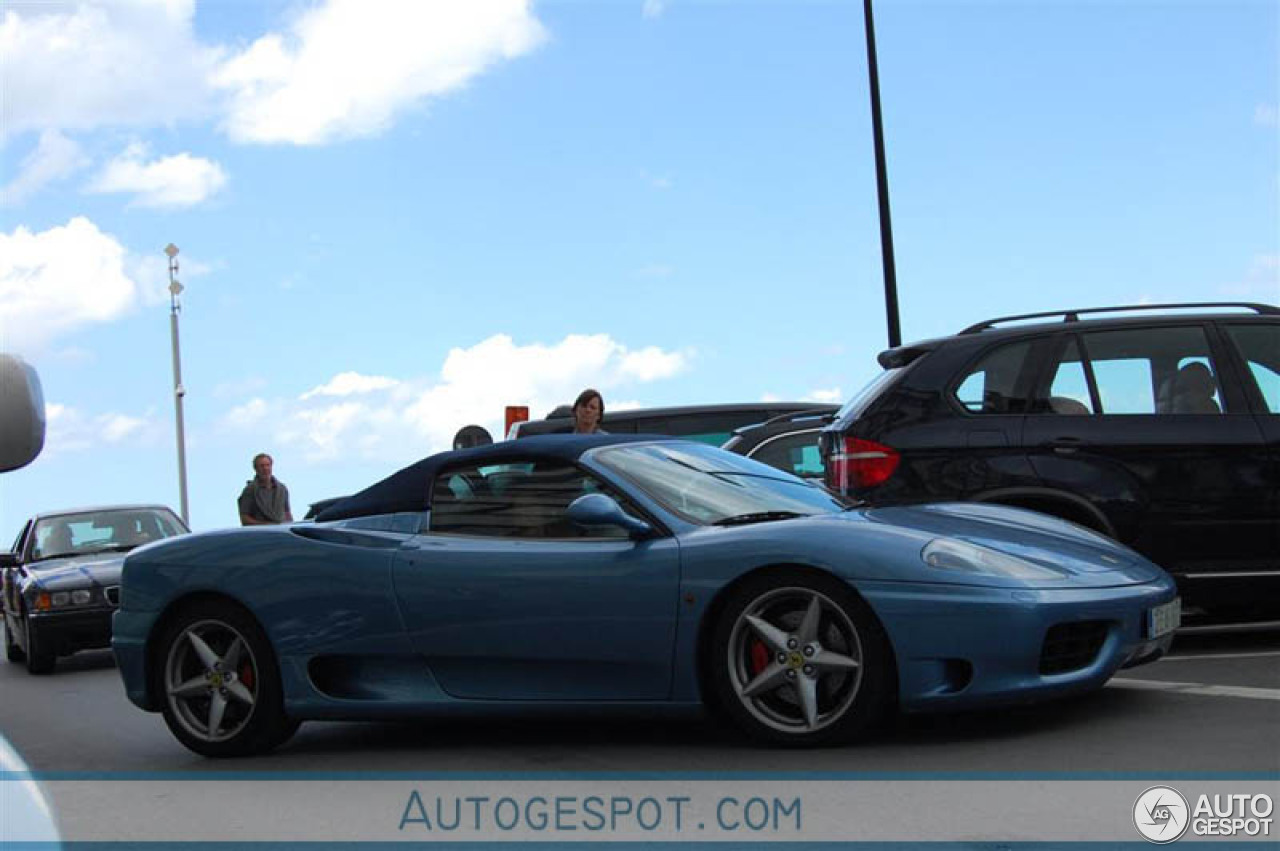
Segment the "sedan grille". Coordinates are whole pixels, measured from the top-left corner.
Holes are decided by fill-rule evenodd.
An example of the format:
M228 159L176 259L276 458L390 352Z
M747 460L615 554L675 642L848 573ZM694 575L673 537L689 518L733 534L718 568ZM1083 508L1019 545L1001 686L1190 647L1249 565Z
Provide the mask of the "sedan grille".
M112 586L104 589L105 598L110 605L115 606L119 606L120 594L120 586Z
M1041 653L1039 670L1041 674L1059 674L1088 667L1096 658L1107 636L1110 624L1106 621L1080 621L1056 624L1048 630Z

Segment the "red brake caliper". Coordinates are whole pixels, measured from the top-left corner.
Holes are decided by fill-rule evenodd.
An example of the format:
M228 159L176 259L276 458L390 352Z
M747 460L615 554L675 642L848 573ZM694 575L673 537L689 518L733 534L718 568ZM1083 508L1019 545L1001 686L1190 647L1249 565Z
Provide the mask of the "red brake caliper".
M753 676L762 672L768 665L770 661L770 653L763 643L757 639L753 639L750 648L751 669Z
M246 688L251 689L254 687L254 675L252 666L247 660L242 664L239 675L239 678Z

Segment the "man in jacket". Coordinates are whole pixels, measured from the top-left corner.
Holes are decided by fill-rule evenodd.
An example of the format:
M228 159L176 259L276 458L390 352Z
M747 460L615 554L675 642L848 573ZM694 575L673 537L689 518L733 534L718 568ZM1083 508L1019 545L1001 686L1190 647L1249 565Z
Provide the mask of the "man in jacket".
M244 526L265 525L293 522L287 487L273 476L273 458L265 453L260 453L253 458L254 478L248 481L238 499L240 521Z

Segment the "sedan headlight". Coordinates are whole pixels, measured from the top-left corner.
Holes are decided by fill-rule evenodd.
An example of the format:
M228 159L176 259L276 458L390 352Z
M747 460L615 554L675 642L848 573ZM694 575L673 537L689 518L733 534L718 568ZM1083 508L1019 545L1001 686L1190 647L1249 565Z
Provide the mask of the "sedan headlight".
M90 589L78 589L70 591L58 591L52 592L38 591L32 600L31 607L36 611L48 611L92 604L94 600L94 592Z
M1026 580L1048 580L1061 579L1064 574L1047 567L992 549L960 540L948 538L940 538L930 541L923 549L921 555L924 562L932 568Z

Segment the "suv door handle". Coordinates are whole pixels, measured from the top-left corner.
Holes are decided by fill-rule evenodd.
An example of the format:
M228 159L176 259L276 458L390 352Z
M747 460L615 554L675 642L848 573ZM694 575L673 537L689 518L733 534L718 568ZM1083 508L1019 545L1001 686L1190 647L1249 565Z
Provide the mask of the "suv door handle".
M1080 438L1064 437L1051 438L1040 445L1050 448L1056 453L1063 454L1073 454L1085 444Z

